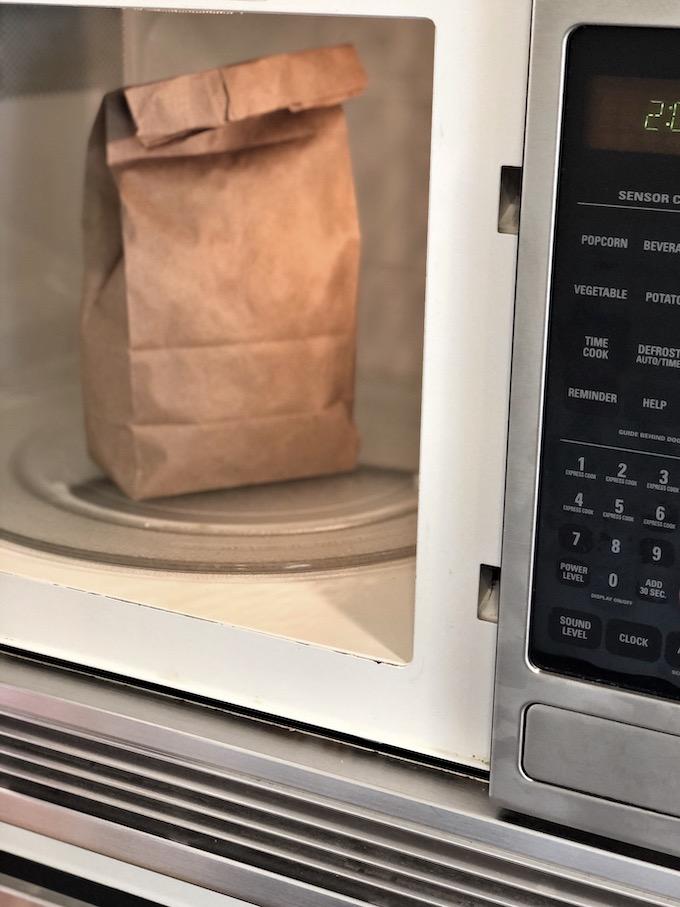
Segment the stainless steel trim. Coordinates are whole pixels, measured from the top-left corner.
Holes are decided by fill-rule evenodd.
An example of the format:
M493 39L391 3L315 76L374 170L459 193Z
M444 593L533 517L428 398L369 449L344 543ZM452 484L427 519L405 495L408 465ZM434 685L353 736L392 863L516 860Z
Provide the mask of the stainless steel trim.
M5 907L87 907L87 903L47 889L42 887L4 874L0 874L0 903Z
M572 29L582 24L632 25L680 27L680 4L667 0L646 0L645 4L619 0L535 0L533 21L516 304L502 577L492 752L491 792L497 803L513 809L680 856L680 820L529 780L520 768L524 711L531 703L543 703L673 734L680 734L680 705L539 671L529 665L526 653L536 501L537 465L541 425L542 393L554 217L565 39ZM616 759L609 770L617 771Z
M8 823L267 907L374 903L392 907L470 903L541 907L566 903L590 907L632 907L679 904L680 875L671 869L604 849L601 842L577 842L513 823L490 806L484 782L257 720L0 655L0 819Z

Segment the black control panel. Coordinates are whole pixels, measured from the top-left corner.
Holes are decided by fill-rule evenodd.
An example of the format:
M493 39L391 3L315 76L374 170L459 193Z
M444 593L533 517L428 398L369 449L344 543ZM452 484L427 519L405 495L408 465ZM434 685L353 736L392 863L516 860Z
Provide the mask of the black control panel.
M680 698L680 30L586 27L575 30L568 45L552 274L529 655L536 667L671 698Z

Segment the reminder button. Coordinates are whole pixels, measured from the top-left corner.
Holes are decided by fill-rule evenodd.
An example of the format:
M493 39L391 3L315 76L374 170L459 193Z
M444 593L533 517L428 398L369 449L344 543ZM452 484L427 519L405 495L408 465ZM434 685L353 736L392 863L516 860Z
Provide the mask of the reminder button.
M565 392L567 407L582 412L598 412L618 408L619 402L618 390L611 386L582 382L571 382L566 385Z

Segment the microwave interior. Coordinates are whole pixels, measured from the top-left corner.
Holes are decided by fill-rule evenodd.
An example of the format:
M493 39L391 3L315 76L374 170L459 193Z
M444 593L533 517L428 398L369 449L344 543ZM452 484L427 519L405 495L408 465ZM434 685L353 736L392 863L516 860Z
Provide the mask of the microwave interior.
M3 166L0 172L0 420L0 570L92 593L93 620L101 595L396 664L409 662L413 646L420 412L427 236L434 27L429 20L357 17L170 12L7 5L0 7L1 52L0 129L3 136ZM84 434L78 327L83 269L81 220L86 145L104 92L277 53L343 43L355 45L368 75L368 90L345 104L362 239L358 307L355 416L361 440L359 468L345 474L137 501L127 498L89 458Z

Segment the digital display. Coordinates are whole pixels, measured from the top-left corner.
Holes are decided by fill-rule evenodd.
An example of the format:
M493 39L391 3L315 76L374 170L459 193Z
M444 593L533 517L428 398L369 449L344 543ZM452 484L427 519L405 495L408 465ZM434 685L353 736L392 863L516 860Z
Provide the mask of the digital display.
M598 150L652 153L671 155L680 154L680 80L605 76L595 76L590 83L585 127L587 145Z

